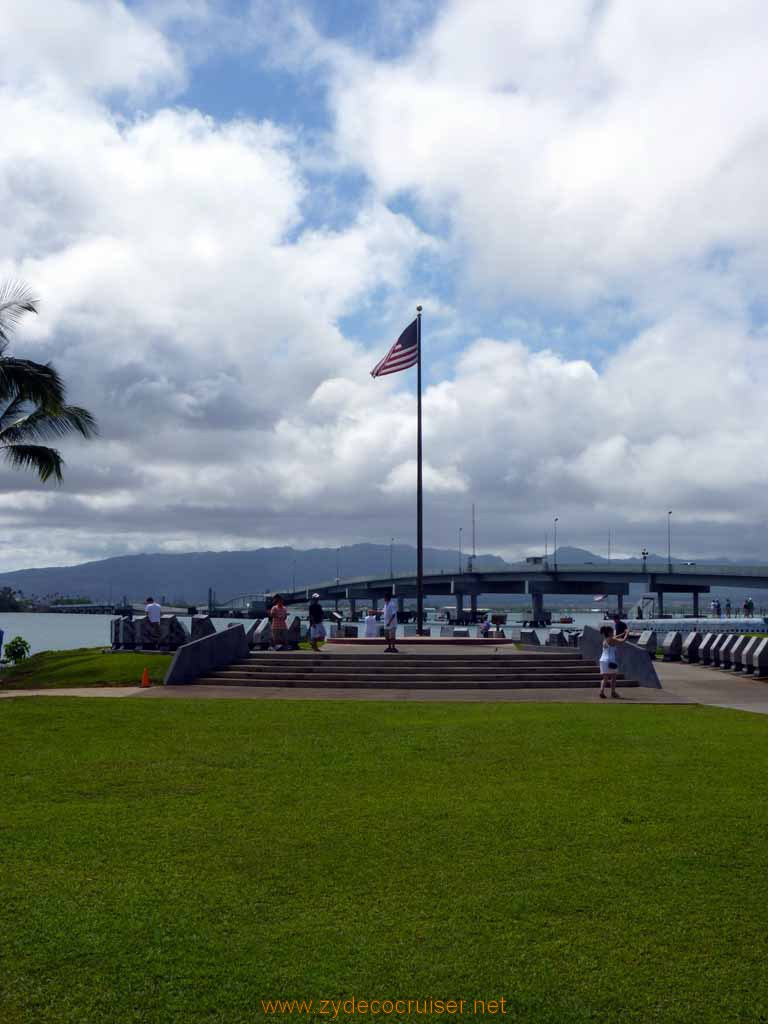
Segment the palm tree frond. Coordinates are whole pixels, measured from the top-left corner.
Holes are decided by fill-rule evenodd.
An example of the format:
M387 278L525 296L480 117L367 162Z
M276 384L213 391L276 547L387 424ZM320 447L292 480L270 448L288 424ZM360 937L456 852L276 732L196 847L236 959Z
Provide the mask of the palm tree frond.
M36 471L41 481L46 482L51 476L61 483L63 462L59 452L54 449L37 445L12 444L1 449L6 459L14 469L29 469Z
M41 407L55 408L63 406L65 401L65 386L57 371L49 364L41 364L28 360L2 356L0 360L0 400L8 400L18 395Z
M37 313L39 303L27 285L19 281L9 280L0 284L0 353L5 348L15 327L26 312Z
M0 437L2 437L3 432L10 427L17 425L20 420L24 418L25 411L29 406L28 400L16 394L7 404L5 408L0 413Z
M94 416L86 409L82 407L66 405L57 413L66 419L67 425L66 433L73 431L78 433L86 439L90 439L98 435L98 425Z
M87 439L97 435L97 427L94 417L85 409L73 406L63 406L56 410L50 410L39 408L4 427L0 416L0 445L10 445L52 440L62 438L74 432L78 433Z

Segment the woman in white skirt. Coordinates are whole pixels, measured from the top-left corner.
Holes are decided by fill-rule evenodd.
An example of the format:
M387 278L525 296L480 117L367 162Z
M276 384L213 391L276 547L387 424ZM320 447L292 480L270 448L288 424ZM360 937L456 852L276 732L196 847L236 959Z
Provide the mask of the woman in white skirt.
M616 656L616 647L625 641L615 637L613 627L603 626L599 629L603 638L601 655L599 661L599 669L601 680L599 695L601 699L606 699L605 686L610 684L611 698L619 698L616 688L616 675L618 668Z

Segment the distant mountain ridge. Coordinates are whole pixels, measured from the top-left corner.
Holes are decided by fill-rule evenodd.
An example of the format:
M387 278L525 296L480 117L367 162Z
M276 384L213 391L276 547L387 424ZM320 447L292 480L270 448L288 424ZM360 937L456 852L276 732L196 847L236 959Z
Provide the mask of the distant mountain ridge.
M320 583L372 575L388 576L390 572L390 545L361 544L347 547L299 550L288 547L264 548L254 550L120 556L73 566L29 569L0 574L0 587L7 586L28 596L87 594L93 601L118 601L125 595L129 601L140 601L149 594L173 604L206 604L209 586L221 602L242 595L294 589ZM458 567L458 552L427 548L424 552L425 572L456 571ZM407 545L393 545L391 554L393 575L415 571L416 549ZM485 554L475 558L476 568L503 569L508 564L497 555Z
M338 575L341 580L370 575L388 576L390 571L390 545L360 544L346 547L299 550L289 547L262 548L255 550L126 555L71 566L28 569L0 574L0 587L8 586L28 597L87 595L95 602L120 601L124 595L131 601L140 601L150 593L170 604L206 604L209 586L215 591L218 600L223 601L242 595L293 589L294 579L297 588L334 580ZM424 558L426 572L455 572L458 568L458 551L426 548ZM393 545L391 552L393 575L415 572L416 550L411 545ZM608 559L580 547L559 547L557 553L558 564L606 563ZM475 557L476 569L502 570L511 564L495 554L485 554ZM666 556L649 553L648 564L667 564ZM728 559L700 559L699 564L728 564ZM626 559L610 559L614 563L638 564L640 556ZM462 562L466 568L467 557L464 553ZM590 603L582 597L577 603ZM673 558L679 564L685 560Z

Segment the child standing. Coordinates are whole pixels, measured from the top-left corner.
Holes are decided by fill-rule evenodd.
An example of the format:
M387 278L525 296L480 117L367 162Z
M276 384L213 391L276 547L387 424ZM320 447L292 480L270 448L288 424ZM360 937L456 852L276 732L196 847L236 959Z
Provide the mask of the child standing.
M606 698L605 685L609 684L612 698L620 697L616 690L616 676L618 665L616 658L616 648L619 644L624 642L624 638L615 638L613 627L604 626L599 630L603 638L601 655L599 661L599 669L601 677L599 696L602 700Z

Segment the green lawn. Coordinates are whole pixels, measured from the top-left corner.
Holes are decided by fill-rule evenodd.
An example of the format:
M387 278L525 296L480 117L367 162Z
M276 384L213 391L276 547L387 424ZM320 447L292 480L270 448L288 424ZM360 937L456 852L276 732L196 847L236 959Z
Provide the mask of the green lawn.
M332 1021L320 1011L320 998L505 998L504 1020L543 1023L723 1024L768 1021L768 806L763 796L768 776L768 717L694 707L580 705L43 699L0 700L0 1022L85 1024L250 1024L263 1019L261 999L314 998L313 1011L294 1020ZM472 1015L470 1002L459 1016L402 1014L386 1021L491 1021L490 1013ZM383 1019L342 1014L336 1019L362 1022Z
M147 666L152 684L161 684L171 663L171 657L166 655L126 652L112 653L101 648L85 648L66 651L47 651L36 654L15 666L0 666L0 689L17 689L47 687L95 686L114 685L139 685L144 667Z

